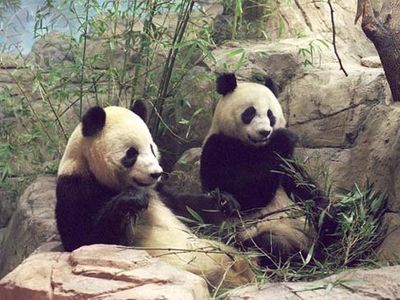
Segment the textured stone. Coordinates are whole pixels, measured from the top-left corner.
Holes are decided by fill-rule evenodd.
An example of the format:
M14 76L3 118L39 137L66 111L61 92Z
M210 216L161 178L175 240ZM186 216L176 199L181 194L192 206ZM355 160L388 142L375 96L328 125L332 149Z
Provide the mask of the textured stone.
M89 298L104 299L180 299L184 300L197 299L201 300L209 298L206 282L201 278L191 273L177 269L155 258L150 257L144 250L135 250L124 247L109 245L93 245L79 248L71 253L51 252L34 254L28 258L19 266L0 281L0 293L2 300L31 299L37 300L52 299L58 300L65 299L85 299Z
M4 275L14 268L24 259L43 243L57 235L54 216L55 201L55 177L40 177L27 188L17 203L17 207L3 235L3 239L0 243L0 277Z
M368 56L370 57L365 57L361 58L361 65L370 68L381 68L382 66L381 60L380 60L379 56Z
M180 192L185 192L192 193L201 192L201 186L199 174L200 170L200 160L201 150L200 146L195 148L192 148L184 152L180 158L175 165L173 170L170 174L167 183L169 186Z
M400 215L397 213L387 213L384 218L384 223L383 221L384 226L387 226L388 230L388 234L385 238L383 242L377 250L377 254L380 259L394 263L400 263Z
M351 300L358 299L362 300L367 299L399 299L400 295L400 266L394 266L392 267L385 267L380 269L368 270L364 270L358 269L346 271L337 275L334 275L321 280L310 282L292 282L270 283L260 287L252 286L235 290L228 295L227 299L231 300L250 299L258 300L267 299L291 299L295 300L308 299L332 299Z

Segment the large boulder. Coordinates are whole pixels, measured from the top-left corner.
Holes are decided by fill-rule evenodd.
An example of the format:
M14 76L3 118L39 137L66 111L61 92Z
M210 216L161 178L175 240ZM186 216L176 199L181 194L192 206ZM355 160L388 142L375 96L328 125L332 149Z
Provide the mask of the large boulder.
M180 299L185 300L208 299L209 295L206 282L200 277L191 273L178 269L148 255L146 251L130 249L126 247L111 245L93 245L79 248L71 253L65 252L44 252L35 254L26 259L20 266L0 281L0 293L2 300L26 299L40 300L49 299L88 299L88 298L121 300L126 299Z
M399 299L400 295L400 266L393 266L372 270L366 270L358 269L346 271L337 275L334 275L321 280L309 282L292 282L270 283L264 285L260 287L252 286L238 289L230 293L227 299L231 300L250 299L291 299L295 300L308 299L330 299L352 300L381 299Z
M55 205L56 201L55 192L56 181L55 177L45 176L47 177L40 177L27 188L17 203L17 207L8 225L2 234L3 238L0 242L0 277L2 277L18 265L38 247L45 242L53 239L57 239L57 234L54 215Z

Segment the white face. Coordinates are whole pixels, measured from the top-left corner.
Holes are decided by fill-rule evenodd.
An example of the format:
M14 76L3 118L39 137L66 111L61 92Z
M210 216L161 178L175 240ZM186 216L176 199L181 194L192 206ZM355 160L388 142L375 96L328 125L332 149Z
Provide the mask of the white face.
M220 100L216 108L214 115L214 121L212 126L211 133L221 132L229 136L237 138L247 144L255 146L262 146L267 144L272 133L276 129L286 127L286 121L283 115L282 109L278 101L272 92L266 87L260 84L252 83L241 83L233 92L227 95Z
M101 178L97 178L108 186L116 186L117 189L123 189L130 186L141 187L150 187L157 183L160 179L163 171L158 161L159 155L158 149L146 125L142 119L129 110L118 107L109 107L105 109L106 113L106 124L101 132L99 137L94 139L94 143L90 148L91 153L89 162L90 168L94 174L101 174Z

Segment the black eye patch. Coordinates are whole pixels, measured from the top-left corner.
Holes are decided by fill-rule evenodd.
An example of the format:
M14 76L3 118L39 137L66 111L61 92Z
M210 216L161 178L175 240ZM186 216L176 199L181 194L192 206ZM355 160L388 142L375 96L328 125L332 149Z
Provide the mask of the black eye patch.
M249 107L242 113L241 118L242 122L245 124L250 124L253 118L255 117L256 113L256 109L252 106L250 107Z
M276 123L276 118L273 114L271 110L269 109L267 113L267 115L270 121L270 126L273 127Z
M122 158L121 162L123 166L127 168L131 168L135 163L138 155L138 151L135 148L131 147L126 151L126 152L125 156Z

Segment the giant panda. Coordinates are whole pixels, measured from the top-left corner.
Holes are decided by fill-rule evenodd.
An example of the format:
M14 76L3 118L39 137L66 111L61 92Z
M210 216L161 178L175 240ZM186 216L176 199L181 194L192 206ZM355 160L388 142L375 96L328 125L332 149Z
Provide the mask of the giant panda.
M318 238L321 243L324 239L328 240L335 228L334 213L329 201L313 179L293 159L294 150L298 139L296 135L286 128L286 121L280 104L277 98L279 87L271 78L267 78L264 84L248 82L238 83L234 73L224 73L218 77L216 83L217 91L222 97L216 105L210 130L205 138L200 159L200 177L204 192L210 192L217 189L232 196L233 201L237 201L244 220L244 228L238 235L239 242L246 247L253 246L274 259L287 259L295 254L307 251ZM307 221L303 213L299 215L299 205L313 200L311 217ZM304 181L297 180L301 172Z
M59 165L56 192L57 203L55 211L57 228L65 251L72 251L80 246L98 243L125 245L146 249L150 254L176 266L204 277L210 286L220 286L230 287L248 283L252 280L253 274L245 260L233 254L225 254L234 250L221 243L196 237L163 203L160 195L155 189L163 172L158 160L160 154L145 122L146 109L142 102L136 102L132 111L121 107L111 106L104 109L98 106L90 108L84 115L81 122L73 132L68 142L63 156Z
M300 259L303 254L314 245L320 246L324 239L328 240L335 228L334 213L329 201L314 181L300 165L294 163L293 154L298 139L296 135L286 128L286 121L280 104L277 98L279 86L269 77L264 84L248 82L238 83L234 73L224 73L218 77L216 82L217 92L222 96L216 105L210 129L203 143L200 161L200 176L203 192L221 195L219 202L215 204L215 198L200 202L182 199L181 210L183 206L189 206L194 209L206 220L212 223L217 223L235 215L235 210L239 212L240 225L236 237L237 246L244 249L254 248L262 252L259 262L263 265L273 265L278 261L296 257ZM299 207L312 200L312 214L307 218ZM297 180L299 173L307 183ZM209 218L210 211L216 212Z

